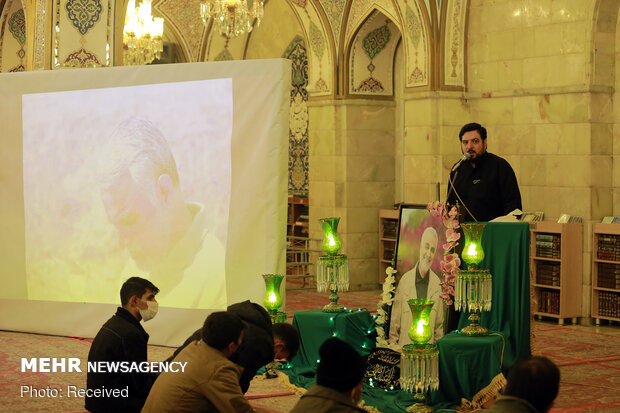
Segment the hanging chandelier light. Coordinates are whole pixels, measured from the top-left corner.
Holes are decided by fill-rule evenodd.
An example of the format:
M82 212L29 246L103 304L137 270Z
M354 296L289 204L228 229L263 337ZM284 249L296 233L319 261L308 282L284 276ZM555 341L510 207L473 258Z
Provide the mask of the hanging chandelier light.
M214 20L214 25L218 31L229 39L252 31L254 19L256 19L256 26L260 25L264 12L263 0L201 0L201 16L206 26L211 18ZM249 1L252 6L247 6Z
M163 50L163 42L162 38L164 23L164 18L153 18L151 14L151 0L142 0L136 9L136 0L129 0L125 19L124 34L124 65L142 65L151 63L156 58L160 58Z

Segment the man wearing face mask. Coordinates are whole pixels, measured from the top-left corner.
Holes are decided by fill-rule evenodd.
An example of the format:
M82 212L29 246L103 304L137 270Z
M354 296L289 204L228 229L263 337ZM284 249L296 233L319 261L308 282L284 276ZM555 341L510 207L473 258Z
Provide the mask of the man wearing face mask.
M412 343L408 335L408 330L412 321L412 316L408 304L409 299L429 299L434 301L429 320L433 334L432 343L443 336L444 305L439 295L442 291L440 278L433 272L431 268L438 244L438 235L434 227L427 227L423 233L420 242L419 262L412 269L404 274L397 286L391 313L389 336L391 342L401 346Z
M319 350L320 362L317 369L316 380L317 384L309 389L301 398L290 413L322 413L335 412L344 413L367 412L356 405L361 399L362 382L366 368L364 360L351 345L337 338L329 338L321 346Z
M158 306L155 296L160 290L148 280L138 277L130 277L121 287L120 294L122 307L118 307L116 314L109 319L101 328L92 342L88 357L88 362L147 362L147 345L149 336L141 325L139 321L148 321L156 315ZM140 412L156 376L149 373L135 372L98 373L87 371L87 394L85 400L85 406L87 410L94 413L105 412ZM104 388L108 391L115 389L127 390L128 397L96 397L94 392Z

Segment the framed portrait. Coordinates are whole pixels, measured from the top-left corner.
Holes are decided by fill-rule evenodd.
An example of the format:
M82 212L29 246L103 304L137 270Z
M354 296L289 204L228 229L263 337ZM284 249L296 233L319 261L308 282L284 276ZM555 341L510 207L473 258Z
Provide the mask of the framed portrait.
M397 272L395 279L396 286L394 300L391 311L389 333L389 342L400 345L412 343L407 333L411 323L411 313L408 306L408 300L418 298L432 299L434 303L431 313L431 322L433 333L432 343L443 335L445 315L445 305L440 296L442 289L440 284L443 280L443 275L440 267L440 263L443 257L443 246L446 242L446 231L441 218L431 215L426 205L402 204L400 211L395 260L395 268Z

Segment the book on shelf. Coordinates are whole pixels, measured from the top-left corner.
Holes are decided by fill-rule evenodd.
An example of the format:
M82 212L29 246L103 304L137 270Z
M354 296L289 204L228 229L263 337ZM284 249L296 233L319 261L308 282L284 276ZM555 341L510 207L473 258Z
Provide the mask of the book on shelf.
M558 220L557 222L560 223L581 223L582 221L582 217L580 216L573 216L569 214L562 214Z
M597 257L598 259L614 261L620 261L620 236L616 235L604 234L598 234L597 239Z
M612 292L604 292L600 291L598 296L599 302L599 315L602 316L618 318L620 317L620 299L619 301L620 294Z
M538 311L544 313L555 314L559 314L560 295L558 291L540 290L538 296Z
M384 221L383 226L383 237L388 238L396 238L397 234L397 226L398 226L397 222L389 221Z
M544 212L540 211L534 212L529 212L529 211L523 213L520 218L520 221L525 222L535 222L542 221L544 217Z
M560 258L561 242L560 234L537 233L535 236L536 254L538 257L551 258Z

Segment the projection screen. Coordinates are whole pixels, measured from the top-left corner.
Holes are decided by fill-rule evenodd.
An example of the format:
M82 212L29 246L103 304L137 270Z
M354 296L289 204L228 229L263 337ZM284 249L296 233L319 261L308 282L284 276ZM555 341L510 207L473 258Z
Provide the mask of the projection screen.
M0 172L0 229L0 329L63 335L92 337L120 303L119 287L130 276L149 278L159 289L160 314L145 325L153 344L177 345L202 324L207 313L246 299L261 303L265 291L260 273L284 273L290 61L264 60L0 74L0 134L3 144Z

